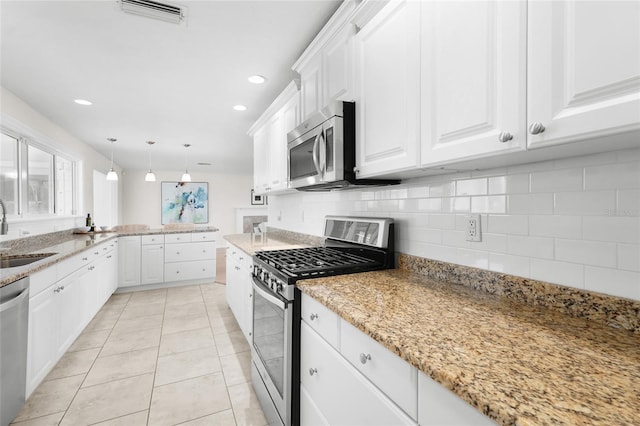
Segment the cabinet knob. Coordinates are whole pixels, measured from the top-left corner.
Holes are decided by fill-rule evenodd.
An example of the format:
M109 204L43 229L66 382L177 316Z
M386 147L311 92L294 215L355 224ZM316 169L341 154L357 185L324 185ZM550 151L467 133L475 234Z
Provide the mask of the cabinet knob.
M511 133L502 131L504 132L499 133L498 140L503 143L506 142L507 142L513 139L513 135Z
M353 172L357 174L358 173L361 171L356 167L354 167L353 170Z
M311 321L316 320L314 319L318 318L318 315L314 313L312 313L309 318L310 318Z
M56 287L53 291L55 292L53 293L58 293L62 290L61 289L60 287Z
M253 294L250 293L249 296L249 298L252 298Z
M175 253L178 255L181 253L179 251Z
M533 122L529 127L529 133L533 135L536 135L544 132L545 128L541 122Z
M368 354L361 353L360 356L360 361L362 364L366 364L367 362L367 361L371 360L371 356L372 355Z
M87 261L89 259L87 257L83 257L82 259L83 261Z
M99 255L99 251L93 253L96 255Z
M310 376L314 376L313 375L318 373L317 369L315 368L309 368L309 372Z

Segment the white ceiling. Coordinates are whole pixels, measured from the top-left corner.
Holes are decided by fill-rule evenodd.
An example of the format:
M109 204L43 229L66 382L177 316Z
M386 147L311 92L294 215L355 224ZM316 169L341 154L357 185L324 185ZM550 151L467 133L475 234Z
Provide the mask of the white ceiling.
M157 170L182 170L185 162L185 143L191 143L188 153L190 170L220 173L252 173L252 145L246 131L273 100L296 75L290 67L341 3L335 0L241 1L169 1L188 8L187 23L178 25L122 12L117 0L51 1L1 1L0 3L1 81L3 86L76 137L108 157L111 147L106 138L115 137L115 163L126 169L143 169L147 168L148 140L157 141L151 150L152 167ZM268 82L262 85L249 84L247 77L254 74L266 75ZM72 102L77 98L93 101L93 106L83 107ZM248 111L238 112L231 108L237 104L247 105ZM209 162L212 166L197 166L196 162Z

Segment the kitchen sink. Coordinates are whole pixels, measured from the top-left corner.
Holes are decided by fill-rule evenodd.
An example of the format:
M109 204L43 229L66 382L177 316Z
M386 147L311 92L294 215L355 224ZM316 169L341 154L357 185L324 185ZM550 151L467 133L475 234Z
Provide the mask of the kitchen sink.
M57 254L55 253L41 253L37 254L28 254L18 255L0 256L0 269L9 268L27 265L45 258Z

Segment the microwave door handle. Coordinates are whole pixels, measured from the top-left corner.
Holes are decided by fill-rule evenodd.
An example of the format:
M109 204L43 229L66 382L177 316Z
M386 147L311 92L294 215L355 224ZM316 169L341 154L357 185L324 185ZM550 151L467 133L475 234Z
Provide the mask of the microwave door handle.
M326 156L327 149L326 148L326 139L324 135L324 131L322 130L319 136L319 149L319 154L320 166L321 176L324 177L326 170L327 159Z
M319 145L319 139L322 133L319 133L314 140L314 142L312 150L312 159L317 172L319 176L322 176L322 172L320 168L319 159L319 149L318 151Z

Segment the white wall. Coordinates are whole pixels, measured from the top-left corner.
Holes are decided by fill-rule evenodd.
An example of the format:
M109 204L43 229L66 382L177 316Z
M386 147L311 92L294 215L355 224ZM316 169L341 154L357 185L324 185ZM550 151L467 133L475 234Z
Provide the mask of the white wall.
M324 214L386 216L396 218L396 250L403 253L501 272L633 299L640 300L640 150L636 149L516 166L503 169L424 178L404 181L401 185L377 189L324 193L298 193L269 197L269 226L322 236ZM465 216L472 212L481 214L482 242L465 242Z
M18 230L36 234L61 230L84 224L83 217L93 209L93 170L107 171L110 166L110 160L79 139L70 134L60 126L41 114L5 88L0 87L2 125L31 139L45 143L55 149L82 162L80 174L81 197L77 219L71 218L54 218L19 220L14 218L10 221L9 234L3 238L8 239L19 237ZM116 164L115 169L120 171Z
M121 175L122 187L122 206L123 214L121 223L132 224L137 223L148 224L153 228L161 228L161 181L177 181L182 176L183 170L169 171L154 171L156 175L156 182L146 182L144 178L147 170L125 170ZM253 179L252 175L229 175L191 171L192 181L197 182L209 182L209 226L214 226L220 229L220 236L237 233L235 225L235 207L250 207Z

